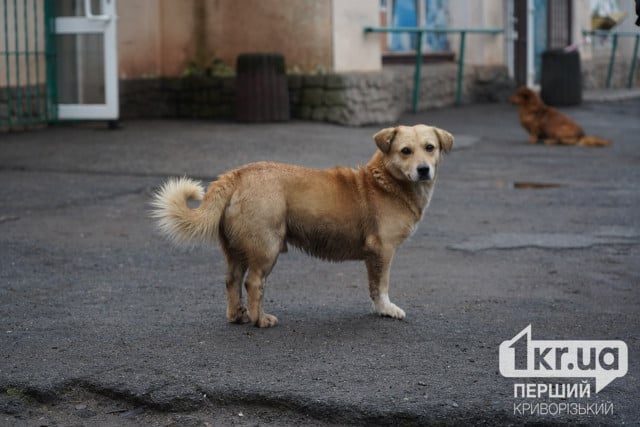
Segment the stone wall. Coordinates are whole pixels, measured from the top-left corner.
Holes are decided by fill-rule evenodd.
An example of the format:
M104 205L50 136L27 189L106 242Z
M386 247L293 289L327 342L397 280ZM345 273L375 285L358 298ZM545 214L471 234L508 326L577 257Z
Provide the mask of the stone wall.
M235 77L227 77L191 76L182 78L145 79L125 80L120 82L120 112L122 118L186 118L209 119L232 119L234 115L235 93Z
M581 63L582 83L583 89L588 90L605 88L609 63L609 53L595 56L590 60L583 60ZM631 57L616 56L611 81L611 88L627 88L629 74L631 66ZM635 73L631 87L640 88L640 60L636 67Z
M402 65L386 66L381 72L361 72L307 75L293 74L288 76L289 92L292 118L349 125L381 124L394 122L403 113L411 110L414 79L414 67ZM173 79L127 80L120 83L121 113L122 118L163 117L217 119L233 119L235 108L235 78L229 77L192 76ZM513 89L513 82L508 78L506 67L479 67L467 66L464 73L463 86L463 100L475 102L488 102L505 101ZM453 105L456 99L457 63L425 64L422 68L418 109L422 110Z
M302 76L291 76L289 80L290 96L293 117L306 120L321 121L350 125L360 125L370 123L381 123L394 120L401 111L396 101L392 88L393 82L390 74L385 72L372 72L368 73L354 73Z
M385 67L382 72L372 73L354 73L311 76L298 76L290 81L291 104L294 117L309 120L330 122L349 125L375 124L393 122L403 113L412 109L412 104L414 81L414 66L395 65ZM454 105L457 85L457 65L453 63L427 64L422 67L418 109L423 110ZM475 101L492 102L505 99L514 88L503 67L465 67L463 79L463 99Z

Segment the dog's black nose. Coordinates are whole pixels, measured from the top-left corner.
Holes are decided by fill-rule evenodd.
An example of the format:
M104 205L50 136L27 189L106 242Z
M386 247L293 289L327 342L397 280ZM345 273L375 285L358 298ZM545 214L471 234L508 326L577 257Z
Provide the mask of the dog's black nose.
M430 179L430 170L429 166L419 166L417 169L419 179L422 180L426 180Z

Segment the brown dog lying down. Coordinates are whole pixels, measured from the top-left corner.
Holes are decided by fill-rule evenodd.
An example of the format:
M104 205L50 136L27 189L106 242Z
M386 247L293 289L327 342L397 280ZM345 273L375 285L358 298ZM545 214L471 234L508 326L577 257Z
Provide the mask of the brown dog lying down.
M218 240L227 259L227 321L241 323L250 322L260 327L276 326L277 318L263 311L263 297L266 280L281 252L286 252L288 243L310 254L331 261L364 260L367 267L370 297L378 314L399 319L405 318L405 312L390 301L388 292L390 267L395 250L415 229L430 201L436 181L438 167L443 155L451 150L454 138L447 131L424 125L410 127L400 126L381 130L373 136L378 149L367 165L354 169L343 167L321 170L268 162L253 163L225 173L209 185L206 194L200 183L187 178L169 180L154 196L152 213L163 233L176 243ZM201 200L199 207L193 209L187 206L187 199ZM248 307L242 303L242 282L247 290Z
M585 136L584 132L580 126L567 116L552 107L545 105L541 98L533 91L526 87L520 87L510 98L510 102L519 106L519 116L521 124L530 134L529 143L535 143L541 138L545 144L573 145L588 146L605 146L610 144L610 141L602 138L591 136Z

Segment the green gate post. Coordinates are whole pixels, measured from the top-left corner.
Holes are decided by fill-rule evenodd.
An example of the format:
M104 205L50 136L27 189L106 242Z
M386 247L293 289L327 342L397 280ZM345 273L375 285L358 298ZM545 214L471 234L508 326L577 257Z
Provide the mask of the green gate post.
M19 126L23 124L22 119L23 119L22 108L22 91L20 87L20 59L19 42L18 31L19 25L18 21L17 0L14 0L13 4L14 10L14 19L15 41L15 50L14 54L15 58L16 82L16 107L17 123Z
M46 68L46 117L48 122L52 122L57 120L57 103L58 98L57 89L57 76L56 63L57 59L55 27L55 0L44 0L45 9L44 10L45 32L45 46Z
M466 31L461 31L460 36L461 36L460 43L459 57L458 70L457 82L456 99L456 106L460 106L462 99L462 86L464 63L465 42L466 38Z
M607 89L611 87L611 82L612 78L616 52L618 43L618 34L614 33L613 34L613 39L611 53L610 58L607 75L606 85Z
M33 118L31 91L30 84L31 86L31 81L30 58L32 53L29 48L28 22L27 5L27 0L23 0L23 13L24 35L25 39L24 44L25 49L23 54L25 59L26 75L26 85L25 89L26 103L23 103L24 109L23 113L24 115L24 124L28 125L35 121Z
M43 105L42 96L43 96L41 88L40 79L40 70L38 57L41 53L38 48L39 48L38 41L39 37L39 33L38 29L39 25L38 16L39 18L38 10L38 6L39 2L35 1L33 10L35 23L34 28L35 37L34 38L34 46L36 58L36 62L35 66L36 70L36 87L37 109L37 117L41 120L43 116L42 105Z
M414 84L412 102L412 109L415 114L418 110L418 101L420 92L421 78L422 51L422 44L423 32L417 32L418 37L416 49L416 57L414 77Z
M633 53L630 72L629 73L627 86L629 89L632 88L633 84L634 76L636 68L637 63L637 59L640 41L640 34L635 35L635 40Z
M5 57L6 73L6 80L7 110L7 129L10 129L12 125L12 103L11 82L9 45L8 24L9 20L8 15L8 9L7 0L4 0L3 4L4 8L4 30L5 44L3 53Z

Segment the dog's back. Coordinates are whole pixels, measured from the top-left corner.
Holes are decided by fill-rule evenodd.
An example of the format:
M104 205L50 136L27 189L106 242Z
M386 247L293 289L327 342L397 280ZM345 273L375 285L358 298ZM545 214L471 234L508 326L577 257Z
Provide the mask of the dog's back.
M327 170L310 169L278 163L260 162L242 167L236 171L237 189L231 197L221 220L221 230L228 237L230 242L251 241L250 236L262 235L265 229L277 231L278 237L310 254L324 259L336 261L363 258L362 250L367 231L365 227L370 210L364 191L364 175L362 171L344 167L338 167ZM248 239L237 239L245 235ZM250 248L241 248L245 251Z

